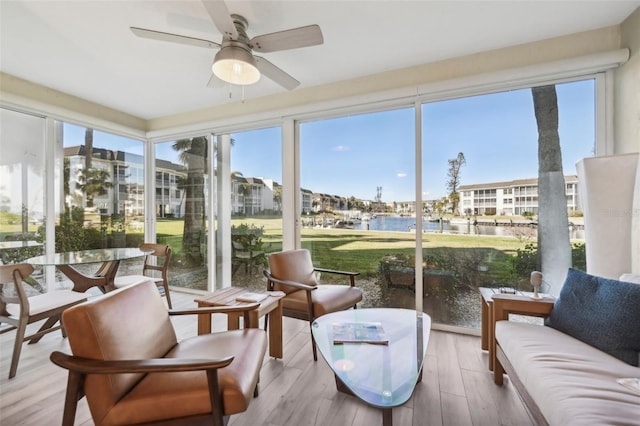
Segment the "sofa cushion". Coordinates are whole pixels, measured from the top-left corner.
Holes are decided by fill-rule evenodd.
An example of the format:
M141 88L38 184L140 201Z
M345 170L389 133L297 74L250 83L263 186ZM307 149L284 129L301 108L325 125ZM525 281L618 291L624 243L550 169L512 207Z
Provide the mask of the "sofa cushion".
M552 312L545 324L576 338L620 359L631 365L638 366L640 345L640 285L590 275L575 269L569 269L565 282Z
M511 321L498 321L496 325L495 333L496 339L522 383L550 425L636 425L640 419L640 395L616 382L617 379L627 377L640 377L640 368L629 365L581 341L549 327Z
M640 284L640 274L625 273L620 276L619 280L622 281Z

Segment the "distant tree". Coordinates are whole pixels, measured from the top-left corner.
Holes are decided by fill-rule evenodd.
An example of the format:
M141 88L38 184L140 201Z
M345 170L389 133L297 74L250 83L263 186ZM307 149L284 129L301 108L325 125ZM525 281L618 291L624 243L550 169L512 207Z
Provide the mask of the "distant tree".
M282 186L279 185L275 186L274 184L273 193L273 198L275 210L280 211L281 211L282 207L281 208L282 198Z
M251 187L247 182L243 182L238 184L238 191L237 195L241 195L243 199L243 214L246 215L247 213L247 200L251 194ZM242 172L234 171L231 175L232 180L243 181L245 180Z
M88 169L81 169L78 173L78 182L77 186L86 196L86 201L87 207L94 207L94 200L95 196L104 195L108 194L108 189L113 187L110 174L108 170L100 168L90 168Z
M460 175L462 166L466 164L466 161L463 153L459 152L456 158L448 160L449 167L448 172L447 188L449 192L449 200L451 204L453 213L456 213L459 202L459 198L458 189L460 182Z

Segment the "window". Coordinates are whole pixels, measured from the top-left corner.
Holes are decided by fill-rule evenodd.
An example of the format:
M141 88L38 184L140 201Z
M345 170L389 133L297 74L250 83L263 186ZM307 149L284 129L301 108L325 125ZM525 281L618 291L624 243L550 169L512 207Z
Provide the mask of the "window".
M0 259L3 264L21 262L28 258L42 253L45 236L43 226L45 215L45 119L31 115L0 108L0 241L8 245L0 250ZM30 247L11 247L16 241L27 241Z
M423 104L423 189L449 207L441 211L446 224L423 242L424 266L424 306L434 322L465 327L479 327L480 317L477 288L481 286L511 286L529 291L528 279L530 272L537 267L525 257L519 257L517 250L537 241L535 218L539 211L537 178L538 174L538 136L531 89L509 91ZM578 159L593 155L595 141L594 120L595 113L594 80L587 80L555 85L558 98L560 140L564 175L576 175L575 164ZM485 186L474 191L473 204L452 205L450 161L459 158L459 152L465 156L457 177L463 195L469 190L465 186ZM581 233L571 233L575 244L581 244ZM571 222L581 223L581 217L570 217Z
M416 214L422 214L422 208L415 209L414 112L412 108L392 110L302 123L300 127L300 179L302 210L301 246L310 250L315 266L329 269L361 272L356 281L365 293L362 306L397 306L400 300L413 306L414 272L411 263L415 250ZM338 278L327 273L320 278L324 281Z
M155 206L156 222L156 239L158 243L167 244L172 248L172 256L169 271L169 280L172 286L183 287L207 290L209 279L208 270L205 266L207 261L208 211L208 192L209 182L208 162L210 147L209 136L200 136L155 144L156 190Z
M231 253L231 285L263 289L262 273L267 264L266 254L282 250L282 134L280 126L269 128L233 133L230 137L232 142L229 151L229 158L219 158L220 173L228 173L224 170L228 167L229 199L219 199L219 216L227 214L221 210L230 207L230 224L219 226L230 226L230 241L221 240L222 246L218 249Z

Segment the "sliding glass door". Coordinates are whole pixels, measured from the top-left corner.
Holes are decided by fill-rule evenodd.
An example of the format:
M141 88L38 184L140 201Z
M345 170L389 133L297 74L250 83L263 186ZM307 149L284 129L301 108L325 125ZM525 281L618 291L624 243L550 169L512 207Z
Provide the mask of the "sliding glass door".
M539 170L544 170L545 152L539 153L539 124L536 120L532 88L523 89L423 104L423 126L422 151L423 187L425 194L425 224L423 243L424 272L424 308L436 323L475 328L479 327L480 319L479 287L511 287L530 292L529 273L541 268L538 233L544 206L538 180ZM581 207L577 189L576 160L594 155L595 139L595 87L594 79L550 86L546 89L557 94L557 101L543 107L557 110L559 114L558 130L560 149L557 153L556 164L561 165L564 182L559 188L563 205L557 206L564 221L556 233L566 232L565 244L573 258L573 266L584 270L584 239ZM561 285L561 279L548 276L544 287L548 291ZM566 273L567 264L558 266ZM552 260L559 262L560 255Z
M415 159L414 113L412 108L401 109L300 123L300 154L301 246L310 250L315 266L329 269L360 272L356 284L364 290L363 307L384 306L414 306L414 276L411 264L415 250L415 215L420 213L415 204ZM337 280L330 274L322 274L320 281Z

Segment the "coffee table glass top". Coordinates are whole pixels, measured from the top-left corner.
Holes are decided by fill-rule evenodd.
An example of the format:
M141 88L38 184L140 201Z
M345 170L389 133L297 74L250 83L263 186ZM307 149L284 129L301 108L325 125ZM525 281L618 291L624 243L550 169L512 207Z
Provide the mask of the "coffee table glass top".
M382 408L388 408L402 405L410 398L415 386L421 375L421 371L427 348L430 333L431 319L427 314L408 309L377 308L349 310L328 314L316 319L311 328L318 348L338 379L356 396L371 405ZM333 344L333 324L347 322L381 322L384 333L389 341L388 345L361 343Z
M77 251L38 256L26 260L26 262L36 265L73 265L91 263L97 263L117 261L135 258L143 256L149 253L138 248L112 248L110 249L101 249Z

